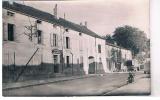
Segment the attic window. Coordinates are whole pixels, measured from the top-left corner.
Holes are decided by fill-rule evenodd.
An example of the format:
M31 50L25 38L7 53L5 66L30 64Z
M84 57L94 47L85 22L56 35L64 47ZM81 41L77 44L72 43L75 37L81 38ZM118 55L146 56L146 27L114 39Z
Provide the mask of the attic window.
M42 21L39 20L35 21L39 24L41 24Z
M80 36L82 36L82 33L79 33Z
M14 13L9 11L7 11L7 15L10 16L14 16Z
M70 31L67 29L69 28L65 29L66 32Z

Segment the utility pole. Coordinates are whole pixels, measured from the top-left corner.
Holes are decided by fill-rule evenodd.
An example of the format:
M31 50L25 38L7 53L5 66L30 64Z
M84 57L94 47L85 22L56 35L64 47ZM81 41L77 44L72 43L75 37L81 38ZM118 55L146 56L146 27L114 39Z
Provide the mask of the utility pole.
M14 53L14 70L15 68L15 51Z

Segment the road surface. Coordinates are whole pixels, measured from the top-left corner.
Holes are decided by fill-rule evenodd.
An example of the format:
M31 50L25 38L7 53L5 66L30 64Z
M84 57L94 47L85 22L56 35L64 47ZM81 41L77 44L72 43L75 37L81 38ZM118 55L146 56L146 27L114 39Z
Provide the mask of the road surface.
M96 76L87 78L79 79L72 80L68 81L59 82L46 84L34 86L21 88L8 90L3 90L3 96L84 96L97 95L99 96L118 88L126 84L127 79L128 75L127 73L115 73L113 74L107 74L103 76ZM136 76L142 75L140 74L136 74Z

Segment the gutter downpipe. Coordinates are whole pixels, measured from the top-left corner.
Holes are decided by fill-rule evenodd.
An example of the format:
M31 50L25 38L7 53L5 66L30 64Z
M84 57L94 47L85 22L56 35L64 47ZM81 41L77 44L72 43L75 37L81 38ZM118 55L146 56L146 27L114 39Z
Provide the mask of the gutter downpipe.
M97 56L96 43L96 36L95 38L95 74L97 74Z
M64 31L62 29L61 27L61 31L62 31L64 32L61 32L62 34L61 35L61 39L62 43L61 41L62 49L62 74L64 71L64 56L63 58L64 50L64 45L63 41L64 43L64 38L65 28Z

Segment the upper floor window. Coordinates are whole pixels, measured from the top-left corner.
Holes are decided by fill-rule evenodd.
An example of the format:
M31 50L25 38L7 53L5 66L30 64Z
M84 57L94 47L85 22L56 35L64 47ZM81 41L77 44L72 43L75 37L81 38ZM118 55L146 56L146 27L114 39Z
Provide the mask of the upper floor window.
M56 47L58 46L58 39L57 34L53 34L53 46Z
M69 49L70 47L70 38L68 37L66 37L66 48Z
M101 45L99 43L98 48L98 53L101 53Z
M38 38L37 36L38 40L38 44L41 44L42 42L42 31L41 30L37 30L37 32Z
M7 15L10 16L14 16L14 13L9 11L7 11Z
M8 40L10 41L14 41L14 24L8 24Z

